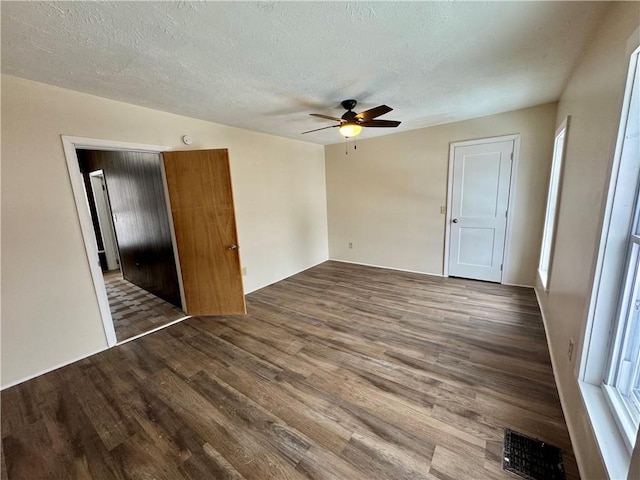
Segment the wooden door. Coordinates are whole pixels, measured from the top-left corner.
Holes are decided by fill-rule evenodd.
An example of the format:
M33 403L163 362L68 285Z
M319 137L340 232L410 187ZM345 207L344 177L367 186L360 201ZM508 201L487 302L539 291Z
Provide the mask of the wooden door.
M166 176L179 260L181 268L187 313L191 315L221 315L246 313L238 246L228 154L227 149L167 152L163 153Z
M88 177L92 171L103 170L107 190L122 273L124 279L176 306L183 309L169 216L162 173L162 159L158 153L126 151L105 151L79 150L79 159L82 170Z
M507 213L509 198L514 142L510 140L454 147L453 174L449 256L449 275L474 279L497 282L501 282L506 233Z

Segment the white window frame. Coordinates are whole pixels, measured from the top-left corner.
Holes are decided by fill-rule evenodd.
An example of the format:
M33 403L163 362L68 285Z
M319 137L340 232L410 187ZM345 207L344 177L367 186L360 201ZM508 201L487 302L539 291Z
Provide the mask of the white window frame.
M553 157L550 176L547 202L538 270L538 275L543 288L548 291L551 272L552 258L554 252L558 213L560 205L560 188L565 155L566 151L569 117L566 117L556 130L554 138L554 144Z
M616 186L623 189L622 198L635 209L631 212L626 208L621 208L625 215L615 227L625 235L626 252L622 261L617 299L617 310L614 320L614 326L609 344L608 360L602 384L602 388L628 449L632 450L636 437L640 420L640 410L637 403L623 395L618 384L632 382L631 378L624 382L620 374L623 352L630 327L639 321L637 312L631 320L632 308L637 311L630 303L637 300L640 283L637 278L640 267L637 267L640 254L640 220L640 160L638 140L637 136L640 131L640 72L639 57L636 55L634 74L630 79L632 86L628 102L629 106L624 125L624 137L621 147L620 175L624 172L625 167L634 169L626 172L628 178L620 178ZM635 365L634 372L629 372L632 377L636 377L640 359ZM635 131L629 132L629 127L633 119ZM629 146L626 142L631 142L631 151L627 151ZM614 192L614 201L619 192ZM612 213L613 220L618 211Z
M631 112L631 96L640 54L637 29L628 42L629 66L617 138L610 175L606 202L602 216L601 236L594 267L594 280L583 338L579 344L582 348L577 373L579 387L598 446L610 478L627 478L631 455L637 436L636 428L629 429L620 410L621 405L605 385L610 378L610 361L617 321L621 306L620 291L625 285L630 235L637 219L638 192L640 188L640 158L636 155L627 154L624 148L628 122Z

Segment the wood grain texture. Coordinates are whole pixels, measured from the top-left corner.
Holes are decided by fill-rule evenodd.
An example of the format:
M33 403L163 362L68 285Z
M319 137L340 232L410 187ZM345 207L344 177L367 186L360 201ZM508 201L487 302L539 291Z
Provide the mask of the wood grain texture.
M247 317L196 317L86 359L2 392L2 444L7 480L28 479L333 479L337 480L440 479L514 479L501 469L503 431L506 426L562 447L569 480L579 478L551 370L543 328L532 290L458 279L446 279L333 262L328 262L249 295Z
M218 150L201 150L178 152L165 152L163 156L183 281L187 314L194 315L246 314L238 248L234 250L228 247L238 245L228 153L226 149Z
M86 178L91 171L100 170L104 171L117 241L121 268L125 279L180 308L181 300L176 265L163 183L161 159L158 154L152 153L117 151L100 151L80 150L79 159L81 169Z

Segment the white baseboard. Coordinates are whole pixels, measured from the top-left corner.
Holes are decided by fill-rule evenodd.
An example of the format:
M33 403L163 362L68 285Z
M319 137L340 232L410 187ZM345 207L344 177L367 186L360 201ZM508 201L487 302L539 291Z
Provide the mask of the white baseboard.
M303 268L279 279L255 288L250 290L246 290L243 294L247 295L254 292L274 284L298 274L303 272L309 269L317 266L331 259L326 258L318 262L309 266Z
M581 453L574 445L578 445L578 436L572 423L568 421L569 417L567 414L568 410L563 389L561 385L558 381L559 375L558 377L553 349L550 340L549 330L547 321L540 297L537 289L534 288L534 290L541 315L550 357L554 379L557 388L562 410L574 453L579 472L582 478L587 478L582 474L585 470L584 466L585 464L582 458Z
M332 258L330 258L327 260L343 263L372 267L385 269L404 272L420 274L424 275L440 277L444 277L444 275L434 273L419 271L404 269L392 267L366 263L350 261Z
M0 391L17 385L45 374L84 359L111 348L107 346L106 347L89 353L84 355L59 364L5 385L0 387ZM192 317L190 316L186 316L143 333L117 343L116 346L124 344L183 321ZM327 261L329 259L325 259L311 266L309 266L287 276L263 286L247 292L245 292L245 295L252 292L273 284L309 269Z
M425 275L439 277L447 277L442 274L420 271L405 269L398 268L380 265L360 262L350 261L339 259L333 258L329 258L329 261L333 261L338 262L372 267L392 270ZM503 285L519 287L528 288L532 289L536 287L530 285L526 285L514 283L504 282L503 281Z
M157 327L121 341L116 344L116 346L122 345L132 341L163 329L193 317L190 315L188 315L172 321Z
M53 371L71 364L89 357L114 347L106 347L83 356L75 358L63 363L57 365L21 379L6 385L3 385L0 389L1 390L12 387ZM155 328L119 342L114 346L122 345L129 342L163 329L175 324L184 321L192 316L186 316Z
M4 390L11 387L15 386L43 375L76 362L84 359L91 356L104 351L110 348L106 346L104 348L100 349L79 357L75 358L38 372L18 380L2 386L0 390Z
M535 287L531 285L527 285L512 283L508 282L504 282L502 283L503 285L512 286L526 288L534 289Z

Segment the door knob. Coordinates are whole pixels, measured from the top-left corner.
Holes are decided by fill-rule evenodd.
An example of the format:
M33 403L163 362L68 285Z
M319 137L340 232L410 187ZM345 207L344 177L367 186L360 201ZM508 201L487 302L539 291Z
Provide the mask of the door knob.
M452 220L453 223L457 223L460 221L456 218Z
M238 248L238 246L234 244L235 245L232 245L226 248L229 250L234 251L232 250L237 250Z

